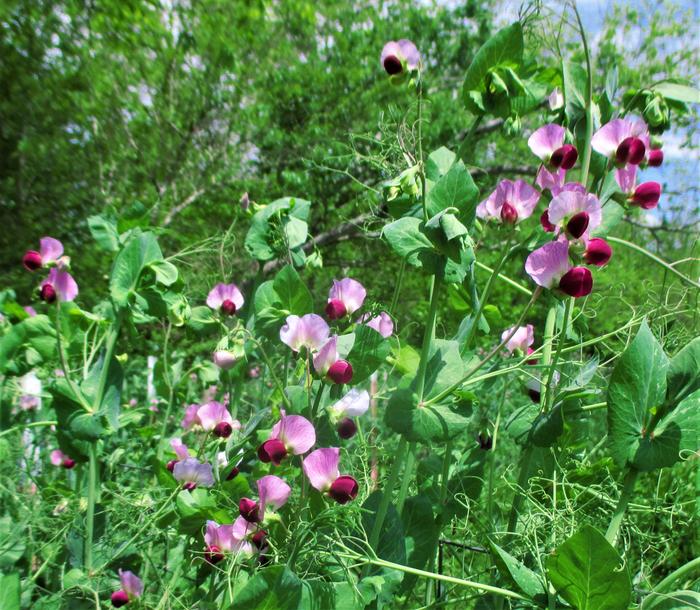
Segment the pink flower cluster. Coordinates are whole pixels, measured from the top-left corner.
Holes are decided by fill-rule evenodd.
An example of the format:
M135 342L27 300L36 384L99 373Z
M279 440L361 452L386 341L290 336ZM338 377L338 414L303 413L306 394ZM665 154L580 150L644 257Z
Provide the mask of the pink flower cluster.
M40 298L49 304L57 301L73 301L78 293L78 286L74 279L67 270L70 265L70 258L63 255L64 249L62 243L58 240L51 237L42 237L40 241L40 247L39 251L30 250L25 253L22 260L24 267L32 272L42 268L48 268L49 272L47 277L41 282L39 290Z

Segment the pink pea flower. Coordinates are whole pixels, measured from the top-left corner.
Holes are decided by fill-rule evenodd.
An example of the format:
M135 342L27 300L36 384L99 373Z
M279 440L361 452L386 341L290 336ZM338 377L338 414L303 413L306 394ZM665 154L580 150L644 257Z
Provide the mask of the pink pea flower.
M291 493L291 487L282 479L274 475L267 475L257 481L258 496L259 500L257 503L249 498L242 498L239 503L239 510L242 517L251 523L258 523L265 521L265 513L267 508L273 511L279 510L288 500Z
M181 426L186 430L190 430L192 428L201 424L197 414L200 405L194 404L190 404L185 410L185 414L181 422Z
M617 169L615 175L616 180L622 192L626 194L631 205L635 205L647 209L652 209L657 207L662 191L661 184L651 181L636 185L636 177L637 167L632 164L626 167Z
M550 289L558 288L566 294L577 298L589 294L592 289L592 277L590 271L583 267L572 267L569 261L568 250L569 246L567 241L552 241L534 251L527 257L525 265L526 271L537 285Z
M644 160L649 141L648 129L643 120L615 119L600 128L592 137L591 146L597 152L621 165L629 164L638 165Z
M166 466L169 471L173 473L174 467L178 462L178 461L187 459L195 456L192 456L187 446L183 444L180 438L174 438L170 440L170 445L176 455L178 459L169 461Z
M414 71L419 67L420 61L420 55L417 48L414 43L406 39L402 39L397 41L391 41L385 44L382 51L380 59L381 65L390 76L398 75L406 71Z
M602 221L602 212L600 202L595 195L573 190L571 191L563 191L553 198L548 207L548 220L552 225L565 229L570 236L576 239L580 238L600 225Z
M316 442L316 436L314 427L305 417L297 415L288 415L282 410L280 421L273 426L270 438L261 445L258 450L258 455L261 461L278 465L288 454L299 455L307 452Z
M357 426L355 422L352 418L360 416L368 410L370 402L369 393L365 390L360 390L353 388L342 398L329 408L329 414L331 421L337 423L337 432L340 438L347 440L353 437L357 431Z
M200 407L197 411L197 417L203 429L208 432L212 431L214 435L220 438L228 438L233 430L239 430L241 427L240 421L234 420L225 406L219 402L211 401Z
M42 267L46 267L52 264L66 264L68 259L62 257L64 249L60 241L50 237L43 237L40 241L40 248L39 252L31 250L26 252L23 258L23 265L30 271L34 271Z
M532 187L523 180L510 181L506 179L501 181L494 192L477 206L476 215L483 219L494 219L499 220L505 224L514 224L531 216L540 198L540 194Z
M559 88L555 88L548 97L548 103L549 107L552 111L560 109L564 106L564 97Z
M313 487L322 493L328 495L340 504L344 504L354 499L357 495L359 487L357 481L349 475L339 475L339 447L316 449L303 460L303 470Z
M130 571L123 571L119 568L119 577L121 585L121 589L114 592L111 596L112 605L117 608L125 605L142 595L144 587L142 581L134 574Z
M583 259L586 264L601 267L607 264L612 256L612 250L609 244L602 238L592 238L586 242L586 248L582 256Z
M219 368L223 370L228 370L232 368L236 364L237 360L236 356L231 352L227 350L218 350L212 353L212 359L215 365Z
M195 458L189 458L179 461L174 465L173 472L174 478L179 482L183 483L183 489L190 491L195 489L197 486L206 487L210 487L214 485L213 471L212 466L208 463L201 463Z
M647 159L647 164L651 167L658 167L662 165L664 158L664 152L660 149L653 149L648 152Z
M47 277L41 284L40 289L40 296L46 303L52 303L57 300L66 302L73 301L78 293L78 286L73 277L67 271L55 267L51 268Z
M366 297L366 289L356 280L349 278L345 278L339 281L333 279L333 284L329 292L328 301L325 310L327 317L332 320L339 319L358 310L362 305Z
M526 326L522 326L515 329L515 327L511 327L503 332L501 338L502 341L510 336L510 339L506 343L505 348L510 355L516 350L524 354L529 353L531 347L534 343L534 329L533 325L529 324Z
M60 466L66 469L72 469L75 465L75 461L65 454L60 450L57 449L50 452L50 460L53 466Z
M351 381L353 373L352 367L348 361L339 358L337 348L337 337L335 334L324 344L314 356L313 361L315 371L320 375L327 378L334 383L339 384L345 384Z
M319 316L315 314L307 314L301 317L295 315L291 315L286 318L286 322L280 330L280 340L291 348L294 352L298 352L303 346L311 351L316 351L325 343L329 335L329 328L327 323Z
M390 316L387 312L383 311L381 313L371 318L369 313L364 314L358 321L359 323L363 323L381 334L385 338L390 337L393 333L394 329L394 325Z
M224 559L224 552L252 554L252 548L250 544L247 540L250 528L249 524L239 518L232 525L220 525L210 519L206 523L204 538L206 546L205 555L205 559L210 563L214 564Z
M566 132L562 126L554 124L548 124L539 128L532 134L528 140L528 145L533 153L542 160L543 164L548 165L553 168L561 168L565 170L571 169L576 163L578 155L577 149L572 145L564 143Z
M219 283L210 291L207 297L206 304L212 309L216 311L220 311L226 315L233 315L243 307L244 303L244 298L238 287L234 284L227 284Z
M29 306L25 306L24 308L23 306L24 311L28 314L29 317L35 317L37 314L36 310L33 307Z

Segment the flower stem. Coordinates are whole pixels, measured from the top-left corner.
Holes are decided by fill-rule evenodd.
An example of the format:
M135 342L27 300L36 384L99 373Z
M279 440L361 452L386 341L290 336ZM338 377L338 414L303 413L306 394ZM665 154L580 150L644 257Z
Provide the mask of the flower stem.
M698 557L680 567L667 576L657 585L652 590L657 593L661 593L669 590L671 585L683 577L689 572L700 569L700 557Z
M584 27L575 2L572 3L578 24L585 55L587 74L587 83L585 105L586 127L581 170L581 184L587 187L591 156L591 142L593 131L592 101L593 87L593 77L590 52L588 45Z
M94 533L94 521L95 507L99 484L98 467L97 442L93 442L89 444L88 453L89 462L88 467L88 489L86 523L86 530L84 554L84 565L87 572L90 572L92 568L92 556Z
M625 476L623 484L623 488L612 518L605 535L606 538L611 545L615 546L618 536L620 527L626 510L633 493L635 484L639 473L637 469L630 467Z
M416 442L409 442L403 476L396 506L398 513L401 515L407 495L413 472L413 468L415 464Z
M542 404L542 412L547 413L552 405L554 394L554 389L552 385L557 364L561 355L562 349L566 339L566 334L573 301L573 296L566 300L562 324L557 343L557 350L549 368L546 384L543 388L545 392ZM551 345L553 337L550 335L549 347L551 356ZM553 307L550 311L556 311ZM549 312L547 320L549 322Z
M419 404L423 399L427 366L430 355L430 350L434 339L439 296L440 291L442 284L442 278L436 274L432 280L430 302L430 307L421 351L416 383L416 393Z

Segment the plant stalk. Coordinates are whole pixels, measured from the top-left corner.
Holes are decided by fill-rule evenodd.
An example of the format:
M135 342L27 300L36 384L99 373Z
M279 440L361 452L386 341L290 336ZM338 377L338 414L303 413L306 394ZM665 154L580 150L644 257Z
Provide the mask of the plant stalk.
M612 518L605 535L606 538L611 545L615 547L617 540L621 524L628 505L632 497L635 484L639 474L637 469L630 467L628 470L624 479L623 488Z

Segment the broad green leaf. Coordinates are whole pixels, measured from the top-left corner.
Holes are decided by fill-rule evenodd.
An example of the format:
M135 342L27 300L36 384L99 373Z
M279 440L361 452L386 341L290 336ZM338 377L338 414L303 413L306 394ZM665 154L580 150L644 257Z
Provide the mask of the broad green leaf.
M65 378L59 378L49 390L52 397L52 405L55 411L60 432L71 440L86 441L94 441L102 437L105 432L101 416L97 413L92 413L86 410L84 405L88 405L89 401L84 395L78 396Z
M100 405L95 405L99 388L100 378L104 364L103 355L89 371L88 376L81 385L81 390L90 404L97 407L99 413L105 416L111 427L116 431L119 427L119 417L121 401L121 392L124 378L122 367L117 358L112 356L106 376L102 399Z
M460 347L456 341L437 339L433 341L426 369L425 390L425 397L430 398L440 393L453 385L463 378L465 370L465 366L460 354Z
M298 610L302 597L302 581L285 566L278 565L260 570L252 577L235 597L235 607L248 608L258 610Z
M187 322L188 326L198 333L209 332L213 331L219 328L219 323L213 311L207 306L198 306L191 309L190 316Z
M87 218L89 230L92 236L100 248L109 252L117 252L120 246L119 235L116 224L107 218L101 215L94 215Z
M8 516L0 517L0 569L5 569L9 568L19 561L24 554L26 549L24 526L15 522Z
M639 450L652 416L652 410L662 406L666 395L666 374L668 367L668 358L645 322L640 327L635 338L618 360L610 380L607 393L609 438L612 456L619 465L623 466L627 463L636 464Z
M677 83L665 82L653 86L652 90L662 94L666 98L685 103L700 104L700 92L697 88Z
M430 154L427 159L425 165L425 170L427 179L433 182L437 182L441 177L447 173L454 163L456 159L456 154L445 147L441 147Z
M382 525L377 546L375 551L379 557L388 561L405 565L406 559L406 550L403 524L396 509L393 504L389 504L388 510ZM382 496L382 491L374 491L362 505L362 525L369 540Z
M700 610L700 593L690 590L680 590L667 593L652 593L645 597L640 610Z
M301 316L313 310L313 299L309 290L303 282L295 269L290 265L286 265L277 273L272 285L278 300L274 305L280 309L288 311L289 313Z
M246 249L251 256L257 260L263 261L270 260L290 249L297 248L306 241L308 230L307 223L311 202L301 199L286 197L274 201L260 210L254 215L244 243Z
M4 574L0 573L0 608L3 610L20 610L21 591L20 584L20 576L18 572L12 572Z
M566 115L572 125L581 117L585 110L586 101L587 77L586 72L581 65L566 61L563 64L563 79Z
M401 516L406 537L407 555L407 566L419 569L424 569L435 552L437 546L439 533L430 500L424 496L413 496L406 500ZM417 576L406 573L400 589L405 592L410 591L417 581Z
M164 259L154 234L150 232L144 233L135 233L116 257L112 270L110 282L110 294L116 306L123 307L127 305L130 297L137 287L144 268L152 263Z
M700 388L700 337L696 337L675 355L670 362L667 377L667 383L668 389L666 402L672 407L678 402L696 390Z
M41 314L32 317L26 318L11 328L0 340L0 372L9 371L17 375L23 374L28 369L57 357L56 333L50 319L45 315Z
M627 568L615 549L611 546L602 534L590 525L584 525L579 531L556 549L552 555L547 558L546 567L548 577L560 596L578 610L627 610L631 601L631 582Z
M437 181L427 194L427 205L428 215L431 217L448 208L454 207L459 210L460 219L468 228L473 225L479 192L469 172L460 159L450 168L448 172Z
M393 250L410 264L417 267L425 267L427 271L434 267L437 257L434 247L431 241L421 230L422 221L414 217L403 217L385 226L382 233Z
M390 348L389 342L377 331L365 325L358 325L354 331L355 339L346 358L353 368L353 375L352 384L356 384L366 379L380 367L386 360L389 354Z
M492 541L489 540L493 558L502 576L508 580L523 593L532 599L546 600L546 590L541 578L534 572L528 568L520 561L511 555Z
M176 282L178 278L178 269L171 263L164 260L157 260L147 265L154 271L157 282L165 286L170 286Z

